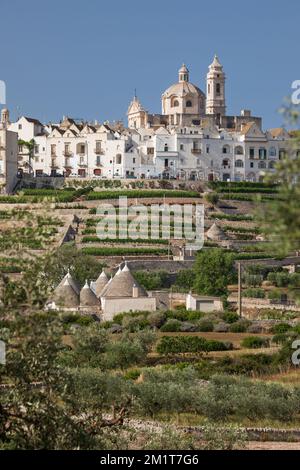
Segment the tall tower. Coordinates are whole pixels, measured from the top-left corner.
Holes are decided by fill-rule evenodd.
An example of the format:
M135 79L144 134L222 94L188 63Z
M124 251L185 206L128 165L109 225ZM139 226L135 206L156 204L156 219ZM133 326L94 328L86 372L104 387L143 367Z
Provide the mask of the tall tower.
M223 69L223 67L219 61L219 60L216 54L212 63L209 67L209 71L207 75L207 91L206 110L206 114L213 115L217 116L217 121L220 121L220 118L226 114L225 87L225 82L226 78Z
M3 128L8 128L6 127L10 124L9 117L9 110L5 108L4 107L1 111L1 116L0 120Z

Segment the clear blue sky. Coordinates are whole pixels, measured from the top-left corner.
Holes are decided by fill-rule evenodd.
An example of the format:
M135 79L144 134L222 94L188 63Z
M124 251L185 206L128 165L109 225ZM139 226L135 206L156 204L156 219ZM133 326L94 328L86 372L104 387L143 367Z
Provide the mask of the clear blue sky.
M300 78L299 56L300 0L253 0L247 3L236 0L216 0L212 1L190 0L113 0L59 0L44 1L30 0L0 0L0 29L1 33L0 80L5 80L7 85L7 104L15 118L18 113L38 118L44 121L57 121L64 115L87 119L110 120L124 118L135 88L143 104L149 111L160 112L160 95L169 85L177 81L177 71L183 61L190 67L190 80L205 90L205 75L213 56L216 52L224 66L227 76L227 98L228 114L239 113L242 108L252 109L254 114L264 116L264 128L282 125L282 119L277 111L285 97L291 93L291 83Z

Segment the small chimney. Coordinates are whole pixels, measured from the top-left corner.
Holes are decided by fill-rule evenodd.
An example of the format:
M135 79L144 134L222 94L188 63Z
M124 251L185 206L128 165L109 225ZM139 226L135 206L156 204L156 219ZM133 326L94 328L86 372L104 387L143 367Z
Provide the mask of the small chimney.
M250 117L251 115L251 110L242 109L241 112L241 116L244 117Z
M139 296L139 290L137 286L136 285L136 284L133 285L132 296L134 298L138 298Z

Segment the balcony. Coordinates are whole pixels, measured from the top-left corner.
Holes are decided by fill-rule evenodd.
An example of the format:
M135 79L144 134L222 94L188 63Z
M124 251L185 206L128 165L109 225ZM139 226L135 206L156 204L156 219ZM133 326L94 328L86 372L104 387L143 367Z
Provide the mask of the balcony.
M94 153L97 155L102 155L104 154L104 150L100 148L96 147L94 150Z
M66 148L63 152L63 155L66 157L72 157L73 155L73 154L70 150L66 150Z
M197 155L201 154L202 152L202 150L201 149L193 148L191 151L192 154Z
M88 165L87 166L87 162L88 161L84 160L85 161L81 160L78 162L78 166L81 167L87 167Z
M95 162L95 166L100 167L104 166L103 165L102 166L101 161L96 159Z
M55 158L52 158L51 165L51 169L58 169L59 167L59 166Z
M70 160L66 159L65 158L64 167L64 168L68 169L72 169L73 168Z
M156 153L156 157L159 158L174 158L178 157L178 152L174 151L157 151Z

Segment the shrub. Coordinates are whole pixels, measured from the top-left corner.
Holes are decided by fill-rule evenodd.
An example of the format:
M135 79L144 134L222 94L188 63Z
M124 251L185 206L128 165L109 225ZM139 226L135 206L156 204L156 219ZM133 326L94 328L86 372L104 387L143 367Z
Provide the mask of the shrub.
M244 348L251 349L257 349L267 347L269 347L269 340L264 338L252 336L250 337L244 338L241 344Z
M159 328L165 323L166 319L166 315L162 312L153 312L148 315L147 319L150 326L153 327Z
M231 324L229 328L230 332L235 333L242 333L246 332L250 324L250 322L243 320L241 320L232 324Z
M161 327L160 331L165 332L179 332L182 324L183 323L176 319L170 319Z
M206 201L211 204L216 205L219 201L219 195L217 193L213 192L209 193L208 192L205 196Z
M214 330L214 326L212 321L206 320L202 320L198 322L197 329L200 332L212 332Z
M221 322L217 324L216 324L214 328L215 333L216 332L223 333L227 333L229 330L229 325L227 323L223 323Z
M250 288L252 289L245 289L243 292L243 296L247 298L251 298L264 299L265 297L265 293L264 289L254 288Z
M272 329L272 333L276 335L277 334L283 334L292 329L292 327L287 323L282 323L274 325Z
M239 315L235 312L226 312L222 315L222 320L223 318L224 322L231 324L237 322L239 319Z
M233 347L231 343L225 343L213 340L207 340L201 337L195 336L182 336L168 337L164 336L160 341L157 347L157 352L161 354L182 353L196 353L201 352L220 351L224 351L232 349Z

